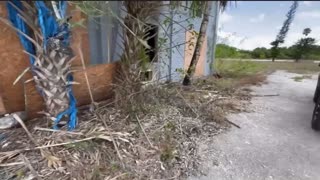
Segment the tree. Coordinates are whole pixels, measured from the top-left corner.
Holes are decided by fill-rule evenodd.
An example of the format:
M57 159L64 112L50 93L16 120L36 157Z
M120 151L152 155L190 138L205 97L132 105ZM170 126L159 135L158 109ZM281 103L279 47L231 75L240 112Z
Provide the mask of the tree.
M44 113L48 118L55 121L55 128L57 128L57 124L64 116L69 116L68 127L70 129L74 129L76 125L76 104L71 86L73 82L71 67L71 63L74 58L73 52L70 46L70 27L69 18L64 17L64 9L67 5L66 2L52 3L41 1L28 2L12 1L8 1L9 17L11 23L1 17L0 20L12 27L18 32L21 42L25 49L26 53L30 55L30 70L33 74L33 79L36 85L38 92L42 95L47 110ZM55 11L54 9L59 9L59 11ZM25 43L31 43L31 46ZM20 77L24 75L23 73Z
M263 47L264 48L256 48L252 51L251 56L252 54L252 58L263 59L267 58L268 56L268 51L267 49Z
M294 18L295 13L298 6L298 1L294 1L290 8L290 9L286 16L287 18L284 22L282 27L279 32L276 38L277 39L270 43L272 45L271 52L272 61L274 62L275 58L278 56L279 52L279 45L283 43L284 43L284 41L288 31L289 31L290 24L291 24Z
M307 36L311 33L311 29L309 28L305 28L303 31L303 35Z
M199 33L198 35L196 44L192 58L186 74L183 80L183 82L182 84L186 86L191 84L191 78L194 72L198 62L200 56L200 52L206 35L207 27L209 19L211 8L212 1L205 1L205 6L202 20ZM223 9L226 7L227 1L220 1L220 4Z
M305 55L309 53L315 43L315 39L310 37L307 37L311 31L311 29L309 28L305 28L303 31L303 35L305 35L305 38L300 38L302 39L298 40L294 46L295 47L294 56L295 61L297 62Z

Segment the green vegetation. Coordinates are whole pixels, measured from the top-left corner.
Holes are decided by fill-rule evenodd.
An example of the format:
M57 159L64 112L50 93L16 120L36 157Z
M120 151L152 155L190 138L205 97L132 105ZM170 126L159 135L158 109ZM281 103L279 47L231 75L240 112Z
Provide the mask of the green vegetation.
M310 37L307 37L311 31L311 29L310 28L306 28L303 30L303 34L305 37L298 40L294 46L295 48L294 55L294 59L297 61L301 59L304 56L308 54L311 49L312 51L312 47L315 43L315 39Z
M319 73L320 68L318 64L308 61L301 62L297 63L289 62L268 62L260 61L262 62L257 61L239 60L216 59L214 66L214 71L223 77L223 79L227 78L228 79L232 79L237 80L250 77L257 76L254 78L259 78L258 76L275 71L276 70L283 70L294 73L302 74L304 76L295 78L296 81L298 81L302 78L303 79L310 77L307 74ZM222 82L227 84L230 82ZM225 86L225 84L222 85Z
M241 61L243 60L235 61L226 61L221 59L217 59L214 64L215 72L217 72L224 77L228 77L233 78L238 77L242 77L258 73L260 71L264 68L264 65L257 62L249 61Z
M271 53L271 49L263 48L265 47L259 48L255 48L254 50L250 51L246 50L242 50L223 44L217 44L216 49L216 58L224 58L237 59L270 59L272 58ZM277 57L279 59L296 59L296 56L297 46L295 45L288 47L281 47L278 49L279 53ZM320 60L320 46L318 45L313 45L308 42L308 54L304 53L301 59L308 60Z
M219 58L239 58L243 59L252 58L251 52L249 51L244 50L240 50L234 47L229 46L224 44L217 44L216 47L216 57Z
M294 79L294 81L299 82L300 82L304 79L311 79L311 76L309 75L304 75L300 76L296 76L291 79Z
M280 52L279 49L279 45L285 42L285 38L289 30L290 25L292 22L294 18L295 13L298 6L298 1L294 1L290 8L290 9L286 16L287 18L284 22L282 27L279 32L274 41L270 43L272 45L271 52L272 60L274 61L278 56Z
M298 63L284 62L279 62L275 61L277 62L257 62L261 65L263 65L264 69L264 71L270 71L281 70L285 70L289 72L301 74L316 73L318 73L320 69L320 67L316 64L312 62L306 61Z

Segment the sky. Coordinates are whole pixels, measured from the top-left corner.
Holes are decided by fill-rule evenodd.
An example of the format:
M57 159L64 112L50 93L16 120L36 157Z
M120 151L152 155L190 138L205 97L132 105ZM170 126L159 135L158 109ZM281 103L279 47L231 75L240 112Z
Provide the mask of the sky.
M274 40L286 18L286 15L290 8L293 2L291 1L238 1L237 4L234 3L228 6L224 12L220 14L218 30L218 43L223 43L239 48L237 49L252 50L258 47L263 47L270 48L270 43ZM294 18L287 35L285 41L281 46L292 46L296 41L302 37L303 28L311 28L312 32L308 36L315 38L317 42L316 44L320 45L320 1L300 1Z

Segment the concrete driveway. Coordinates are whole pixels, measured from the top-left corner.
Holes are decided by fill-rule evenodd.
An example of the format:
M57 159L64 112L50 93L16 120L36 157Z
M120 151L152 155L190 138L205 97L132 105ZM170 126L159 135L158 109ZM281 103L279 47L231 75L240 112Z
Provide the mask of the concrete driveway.
M217 136L209 143L203 143L200 147L211 151L205 155L207 160L202 165L207 169L207 175L200 177L191 177L190 180L263 180L267 179L284 180L320 180L320 133L314 132L311 128L311 118L314 106L312 99L316 84L317 75L312 76L312 79L305 79L300 82L296 82L291 78L302 75L290 73L283 71L278 71L268 76L268 83L261 86L252 88L256 94L272 94L279 93L279 96L265 97L257 97L253 98L249 113L231 114L228 119L241 126L241 129L234 128L224 134Z

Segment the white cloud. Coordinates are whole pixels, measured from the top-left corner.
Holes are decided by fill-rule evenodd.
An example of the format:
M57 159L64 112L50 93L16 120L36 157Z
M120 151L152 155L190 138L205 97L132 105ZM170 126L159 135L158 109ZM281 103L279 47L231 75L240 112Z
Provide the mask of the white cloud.
M277 33L275 34L261 35L257 35L249 37L242 36L235 33L228 32L224 31L219 31L218 34L218 43L228 44L229 45L235 47L239 49L250 50L252 50L258 47L262 47L269 48L271 47L270 43L275 39ZM299 30L288 32L287 36L286 36L284 44L281 44L281 46L287 46L287 47L292 45L302 37L302 30L299 29ZM310 37L312 37L316 39L316 44L320 45L320 26L319 26L312 28L312 33L311 31Z
M312 2L313 1L303 1L302 3L307 6L310 6Z
M239 43L245 39L245 37L238 36L236 33L234 33L223 31L219 31L218 34L218 43L228 44L233 46L237 47Z
M238 49L251 50L255 49L257 47L269 47L270 42L273 40L273 37L263 36L257 36L248 38L248 37L237 35L236 33L232 33L223 31L221 31L217 33L219 37L218 42L219 43L227 44L234 47L237 47Z
M299 13L298 12L297 17L302 18L320 18L320 11L304 11Z
M234 17L230 15L224 12L224 13L221 14L219 20L220 18L219 23L225 23L230 22L233 18Z
M250 22L255 23L262 22L264 20L265 16L265 14L261 13L263 14L259 14L257 17L251 18L249 20Z
M268 35L262 35L260 36L256 36L250 37L241 44L240 45L238 48L248 50L252 50L258 47L264 47L269 48L271 47L270 43L274 40L275 37Z

